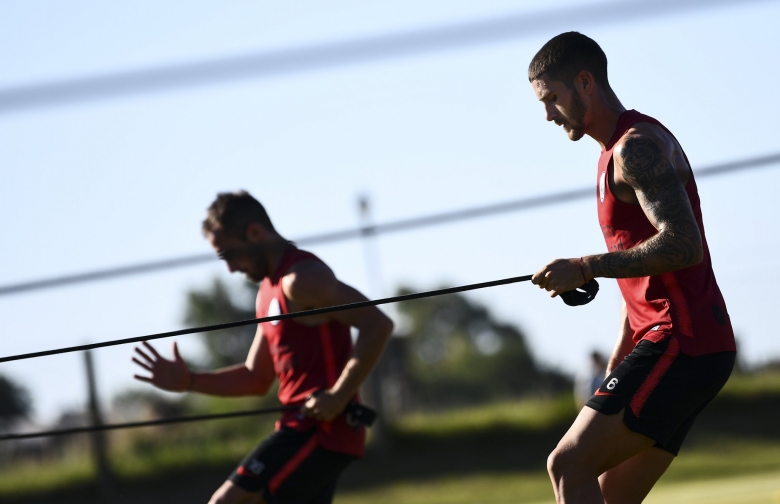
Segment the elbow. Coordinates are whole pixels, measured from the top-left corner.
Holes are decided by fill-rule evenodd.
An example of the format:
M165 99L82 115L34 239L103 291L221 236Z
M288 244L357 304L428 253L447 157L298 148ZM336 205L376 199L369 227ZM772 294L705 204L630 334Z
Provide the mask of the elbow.
M394 322L387 316L383 314L380 323L380 332L383 338L383 341L386 342L392 335L394 328Z
M250 395L264 396L268 393L271 387L271 382L257 382L253 388Z
M263 396L268 393L275 379L275 374L267 374L250 371L249 376L249 382L251 385L247 395L252 395Z
M386 314L384 317L384 328L386 336L386 339L388 339L393 335L393 331L395 328L395 324Z
M704 256L703 247L699 246L694 252L691 266L694 266L699 264L703 262L704 258Z
M689 266L695 266L703 262L704 258L704 250L703 241L701 236L697 228L697 232L693 238L692 236L691 253L691 260Z

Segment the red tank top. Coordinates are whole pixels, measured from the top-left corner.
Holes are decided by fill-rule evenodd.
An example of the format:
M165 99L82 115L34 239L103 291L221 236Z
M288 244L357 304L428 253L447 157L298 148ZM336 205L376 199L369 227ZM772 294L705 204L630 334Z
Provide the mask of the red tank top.
M349 326L334 321L317 326L305 326L293 319L262 323L263 336L268 343L279 385L278 397L283 405L305 402L308 396L318 390L330 388L334 385L351 356L352 342ZM326 449L362 457L366 430L361 426L356 430L347 424L345 414L329 422L318 422L293 410L284 413L277 425L277 431L282 425L299 430L308 430L316 427L319 445ZM295 263L306 260L320 261L315 255L292 247L284 256L275 273L261 282L256 303L256 317L263 317L289 313L281 281Z
M723 297L716 282L704 230L697 187L692 172L685 189L701 234L703 247L703 259L700 264L660 275L634 278L618 278L617 282L627 306L628 317L635 344L644 339L659 341L672 334L676 336L685 355L695 356L724 351L736 351L734 335ZM610 252L633 248L658 233L647 218L640 206L623 202L612 194L609 181L613 179L613 150L618 140L634 125L641 122L656 124L671 134L659 121L630 109L620 116L614 134L601 153L598 165L597 191L599 223Z

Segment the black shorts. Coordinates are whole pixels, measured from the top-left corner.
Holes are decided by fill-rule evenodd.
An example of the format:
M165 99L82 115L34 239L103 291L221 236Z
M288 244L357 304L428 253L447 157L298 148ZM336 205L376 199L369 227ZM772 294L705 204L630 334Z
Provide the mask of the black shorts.
M656 446L677 456L685 438L698 415L723 387L731 374L735 360L736 352L722 352L693 357L680 353L677 337L672 336L658 343L642 340L624 360L605 380L585 406L610 416L624 410L623 421L630 430L644 435L656 441Z
M238 486L250 492L261 492L265 501L269 504L331 504L337 479L345 467L357 457L323 449L317 444L316 429L301 432L283 426L264 440L244 459L228 479Z

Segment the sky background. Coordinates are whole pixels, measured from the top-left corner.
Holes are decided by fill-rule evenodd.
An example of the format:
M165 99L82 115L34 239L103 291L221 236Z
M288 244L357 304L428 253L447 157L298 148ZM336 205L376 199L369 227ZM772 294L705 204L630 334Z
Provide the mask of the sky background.
M216 192L246 188L265 204L277 228L289 239L358 225L357 197L369 194L377 222L595 185L599 146L589 138L570 143L561 129L547 122L525 76L528 62L545 41L562 31L560 24L510 41L265 78L0 114L0 212L4 216L0 264L0 284L209 251L198 227ZM228 6L205 1L108 3L104 2L0 1L0 88L303 45L521 13L589 5L592 1L398 1L392 2L235 2ZM762 1L609 24L588 25L569 18L562 28L582 31L597 40L609 57L611 82L623 104L658 118L676 134L695 168L777 152L777 119L780 114L778 2ZM357 240L312 247L345 281L374 296L389 295L401 284L420 290L532 273L550 260L605 251L597 222L594 199L383 236L377 239L382 292L370 292L362 246ZM0 354L8 355L181 328L187 290L206 287L215 276L229 277L218 261L203 266L0 298ZM715 268L746 362L755 365L780 357L773 292L780 279L771 251L778 249L776 189L780 180L780 166L700 180L699 185L707 234ZM590 349L610 350L616 335L621 297L613 280L602 280L600 297L587 307L569 308L525 283L469 293L469 297L488 306L500 320L515 323L524 330L534 353L545 364L573 373L584 366ZM31 390L38 420L84 404L86 387L81 353L1 364L0 371ZM139 383L132 381L131 346L121 346L95 351L100 394L106 399ZM196 359L201 351L197 336L178 337L185 358ZM157 343L168 353L170 341Z

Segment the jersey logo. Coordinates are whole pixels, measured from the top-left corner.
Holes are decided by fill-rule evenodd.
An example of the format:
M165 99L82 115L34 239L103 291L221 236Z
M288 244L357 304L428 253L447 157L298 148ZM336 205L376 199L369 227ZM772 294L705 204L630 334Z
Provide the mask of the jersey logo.
M599 193L600 203L603 203L605 198L606 175L606 171L603 171L600 177L599 184Z
M274 297L271 301L268 308L267 313L268 317L276 316L281 314L281 310L280 305L278 300ZM275 326L279 324L280 320L275 320L270 322L270 324Z

